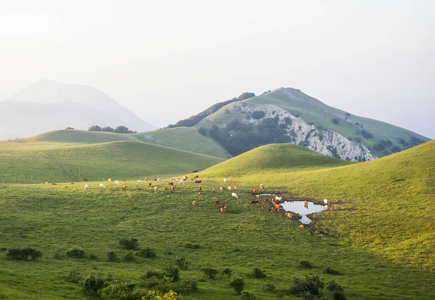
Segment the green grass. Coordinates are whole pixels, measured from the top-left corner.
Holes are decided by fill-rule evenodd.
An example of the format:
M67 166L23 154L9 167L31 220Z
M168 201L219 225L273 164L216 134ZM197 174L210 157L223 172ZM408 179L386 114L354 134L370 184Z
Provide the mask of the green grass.
M246 283L245 288L251 291L260 299L277 299L276 295L264 290L264 286L268 280L279 289L288 289L293 283L293 279L307 275L318 275L326 281L333 280L345 287L345 295L350 299L430 299L435 296L431 284L434 275L426 271L385 260L381 256L364 250L337 244L336 239L317 236L297 228L298 222L287 220L282 213L271 213L249 203L252 198L249 192L238 189L239 199L232 198L229 191L219 191L214 195L210 190L219 186L214 180L202 185L205 195L197 195L197 185L190 182L177 188L174 194L162 190L166 182L152 182L159 187L157 192L147 186L147 182L126 182L127 192L112 182L106 184L106 189L98 189L98 182L90 183L90 190L83 189L84 184L30 185L0 185L0 192L0 249L11 248L33 247L43 252L43 257L35 262L20 262L7 260L0 251L0 297L8 299L43 299L84 298L78 284L70 281L69 277L72 272L78 272L81 279L92 272L105 276L110 275L119 280L137 283L142 290L140 276L151 270L160 270L165 266L173 264L177 256L184 257L192 263L188 270L180 272L183 279L197 280L199 290L184 295L183 299L238 299L235 291L228 285L229 279L219 274L216 280L204 279L199 267L209 264L220 271L226 268L233 269L233 277L242 276ZM114 251L120 259L128 252L120 247L118 241L125 237L138 239L140 248L150 247L158 253L155 259L136 258L134 262L119 261L107 262L107 252ZM65 252L75 246L80 246L89 255L95 255L97 260L67 258ZM267 276L264 280L248 277L255 267L264 270ZM227 212L221 213L218 206L213 203L216 198L229 207ZM327 266L341 271L343 275L330 275L323 272ZM308 260L314 265L312 269L300 268L300 260ZM198 244L200 249L185 248L185 243ZM198 203L195 207L191 204L194 199Z
M306 161L314 161L311 157L317 155L300 149L292 156L286 154L287 160L277 155L264 155L265 152L272 153L280 147L286 148L285 144L259 148L203 171L204 176L230 176L242 179L245 186L259 186L261 182L271 189L286 190L289 194L313 198L321 202L325 198L329 199L333 209L318 215L314 228L319 232L323 232L334 236L343 244L362 249L366 249L399 263L410 264L435 272L435 238L433 229L435 210L434 200L435 190L434 182L435 166L435 140L402 152L370 162L333 167L327 164L319 164L314 168L300 169L301 161L303 167ZM265 169L265 163L274 167L269 170ZM283 168L276 168L279 164Z
M23 142L6 141L0 143L0 182L21 183L62 182L91 180L101 180L109 178L118 179L142 179L147 176L154 177L165 177L175 174L182 174L196 170L201 170L224 160L220 158L140 142L124 141L83 145L79 144L68 144L48 142Z

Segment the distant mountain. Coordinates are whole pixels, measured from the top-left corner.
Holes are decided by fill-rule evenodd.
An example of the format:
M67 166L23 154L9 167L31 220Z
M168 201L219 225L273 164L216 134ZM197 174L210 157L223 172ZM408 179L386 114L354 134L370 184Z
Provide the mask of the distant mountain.
M53 130L69 127L86 130L93 125L116 127L122 125L134 131L147 131L156 129L156 127L142 120L135 114L121 105L104 93L90 86L61 83L47 80L41 80L27 87L5 100L0 102L0 140L27 137Z
M194 126L201 134L211 137L232 155L235 156L262 145L274 143L288 143L302 146L323 154L350 161L359 162L371 160L410 148L430 140L430 139L402 128L378 121L352 115L346 112L326 105L320 101L292 88L282 88L272 91L266 92L259 96L247 93L241 96L214 106L197 115L170 126ZM250 95L248 99L244 95Z

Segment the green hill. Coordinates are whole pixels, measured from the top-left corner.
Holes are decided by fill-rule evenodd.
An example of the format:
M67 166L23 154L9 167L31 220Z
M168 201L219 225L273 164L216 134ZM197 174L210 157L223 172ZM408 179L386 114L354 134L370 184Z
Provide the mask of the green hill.
M344 243L357 248L370 250L395 261L417 265L433 270L435 265L435 239L433 232L435 209L434 197L435 193L435 140L410 149L370 162L345 165L339 161L333 162L329 157L319 158L317 153L307 150L306 153L299 148L286 147L282 145L273 145L253 150L201 172L202 176L232 176L241 181L240 186L258 187L261 183L273 190L277 189L284 190L293 195L317 199L321 201L325 198L329 199L332 209L318 215L314 228L320 233L334 236Z
M142 179L147 176L154 177L163 177L178 174L190 173L195 170L200 170L222 161L224 159L141 142L123 141L83 145L43 142L47 135L36 137L37 142L16 142L12 141L0 142L0 182L21 183L60 182L94 180L100 180L104 178L123 179ZM86 134L82 132L78 135L81 139L81 143L90 143L92 139L102 141L102 137L110 139L120 137L109 134ZM60 141L65 141L65 132L53 133L48 140L53 141L55 136Z
M352 115L344 111L326 105L320 101L292 88L282 88L262 95L229 101L220 103L197 115L177 123L186 126L191 126L203 135L213 139L232 155L235 156L262 145L277 143L289 143L305 147L320 153L347 160L361 162L375 159L413 147L429 140L429 139L405 129L382 122L370 119Z

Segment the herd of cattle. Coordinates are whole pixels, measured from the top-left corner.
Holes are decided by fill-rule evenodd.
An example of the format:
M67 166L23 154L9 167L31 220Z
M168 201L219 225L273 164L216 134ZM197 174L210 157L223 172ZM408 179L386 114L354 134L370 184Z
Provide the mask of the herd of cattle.
M264 192L265 188L263 184L259 184L259 189L254 188L251 193L255 200L250 200L250 204L261 205L262 210L266 210L269 212L285 210L281 204L283 197L280 197L275 194L265 194ZM161 187L157 185L153 185L153 182L160 183L160 178L156 178L152 180L144 179L144 180L149 188L153 188L154 192L157 193L160 187L164 191L169 191L170 193L174 193L178 182L178 185L183 185L188 181L188 177L183 175L182 179L172 178L172 181L168 181L167 186ZM227 191L231 192L231 196L239 200L239 196L234 192L238 189L236 185L224 187L222 185L219 189L222 191ZM198 179L198 176L191 179L192 182L199 185L203 183L207 182L207 178ZM222 213L228 210L228 206L221 204L219 200L215 200L213 204L219 205ZM295 214L286 211L285 216L292 220L296 219ZM120 186L123 190L127 190L127 186L124 184L122 185L117 179L114 185ZM203 195L204 191L202 186L199 186L196 190L198 195ZM234 182L233 178L228 179L224 178L223 180L225 184L229 181ZM107 187L102 182L98 187L103 189ZM263 195L269 195L272 197L260 199ZM191 205L196 206L199 204L194 200ZM84 189L86 190L91 187L86 183ZM215 188L211 188L212 194L217 192ZM304 228L304 225L300 224L298 228ZM137 187L136 190L141 190L141 187ZM112 182L112 180L108 178L108 182ZM325 198L325 203L328 203ZM142 180L138 180L140 183Z

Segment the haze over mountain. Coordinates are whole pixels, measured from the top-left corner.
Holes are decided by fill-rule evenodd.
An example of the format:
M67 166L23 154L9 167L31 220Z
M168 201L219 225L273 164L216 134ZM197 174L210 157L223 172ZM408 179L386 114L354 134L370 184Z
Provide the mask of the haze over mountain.
M122 125L134 131L147 131L157 128L149 123L144 121L135 114L118 103L106 94L95 88L84 85L69 84L46 80L41 80L27 87L5 100L0 102L0 140L27 137L53 130L69 127L86 130L93 125L116 127Z

